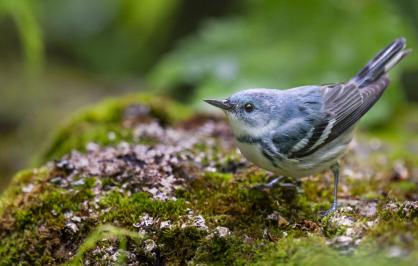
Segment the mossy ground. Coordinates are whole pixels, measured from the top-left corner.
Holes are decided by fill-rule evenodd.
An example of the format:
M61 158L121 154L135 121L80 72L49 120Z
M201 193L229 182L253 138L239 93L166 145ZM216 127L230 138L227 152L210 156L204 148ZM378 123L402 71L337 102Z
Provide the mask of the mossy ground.
M323 173L297 181L287 180L292 186L280 186L270 190L253 189L255 185L266 181L272 175L249 164L237 152L225 122L217 118L195 115L182 107L165 100L148 96L132 96L121 99L111 100L80 114L57 133L51 144L37 160L45 166L18 174L0 200L0 265L22 264L26 265L71 263L104 265L122 263L153 265L211 264L216 265L239 264L282 265L412 265L418 260L418 185L417 166L414 156L392 151L393 144L366 136L359 138L343 162L344 170L340 188L341 208L330 217L320 218L319 212L329 207L332 196L332 183L330 173Z

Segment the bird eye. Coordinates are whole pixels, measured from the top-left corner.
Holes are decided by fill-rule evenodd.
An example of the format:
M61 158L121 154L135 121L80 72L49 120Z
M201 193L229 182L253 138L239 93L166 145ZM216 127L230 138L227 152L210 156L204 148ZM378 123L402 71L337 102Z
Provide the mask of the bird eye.
M245 104L244 108L246 112L250 113L251 112L254 110L254 105L252 103L248 103L246 104Z

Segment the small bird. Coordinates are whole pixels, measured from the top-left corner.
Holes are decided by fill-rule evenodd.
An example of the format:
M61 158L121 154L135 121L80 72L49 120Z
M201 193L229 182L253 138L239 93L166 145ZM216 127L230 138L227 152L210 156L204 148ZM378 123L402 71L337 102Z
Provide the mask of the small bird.
M323 214L327 215L337 209L337 195L339 176L339 168L338 159L344 154L353 136L353 131L358 121L379 100L389 83L387 72L406 56L411 51L406 48L406 42L404 38L398 38L381 51L370 61L348 82L334 84L302 86L285 90L258 88L241 91L236 93L224 100L204 100L208 103L223 110L226 115L241 153L252 163L277 175L298 178L314 174L330 168L334 176L334 198L330 209ZM281 179L277 178L267 185L273 186Z

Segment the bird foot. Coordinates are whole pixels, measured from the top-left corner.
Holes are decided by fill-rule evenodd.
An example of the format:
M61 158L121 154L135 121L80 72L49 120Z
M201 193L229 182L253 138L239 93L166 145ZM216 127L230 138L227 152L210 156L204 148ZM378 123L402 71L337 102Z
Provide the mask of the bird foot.
M327 209L329 210L323 211L320 213L322 218L327 216L331 214L336 211L338 207L336 202L334 202L333 204L332 202L331 208Z
M254 186L251 188L260 191L267 191L277 187L290 188L296 188L298 187L294 184L289 182L281 182L282 180L286 178L287 177L281 176L274 178L270 181L268 183L260 184Z

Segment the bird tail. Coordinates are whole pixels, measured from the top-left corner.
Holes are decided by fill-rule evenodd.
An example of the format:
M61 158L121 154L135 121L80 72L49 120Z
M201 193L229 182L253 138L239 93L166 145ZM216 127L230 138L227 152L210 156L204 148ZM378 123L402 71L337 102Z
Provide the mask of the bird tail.
M382 50L370 61L352 78L351 82L355 83L358 87L364 87L377 80L386 73L406 56L412 50L408 49L405 49L406 45L406 40L402 37L395 40L385 48Z

